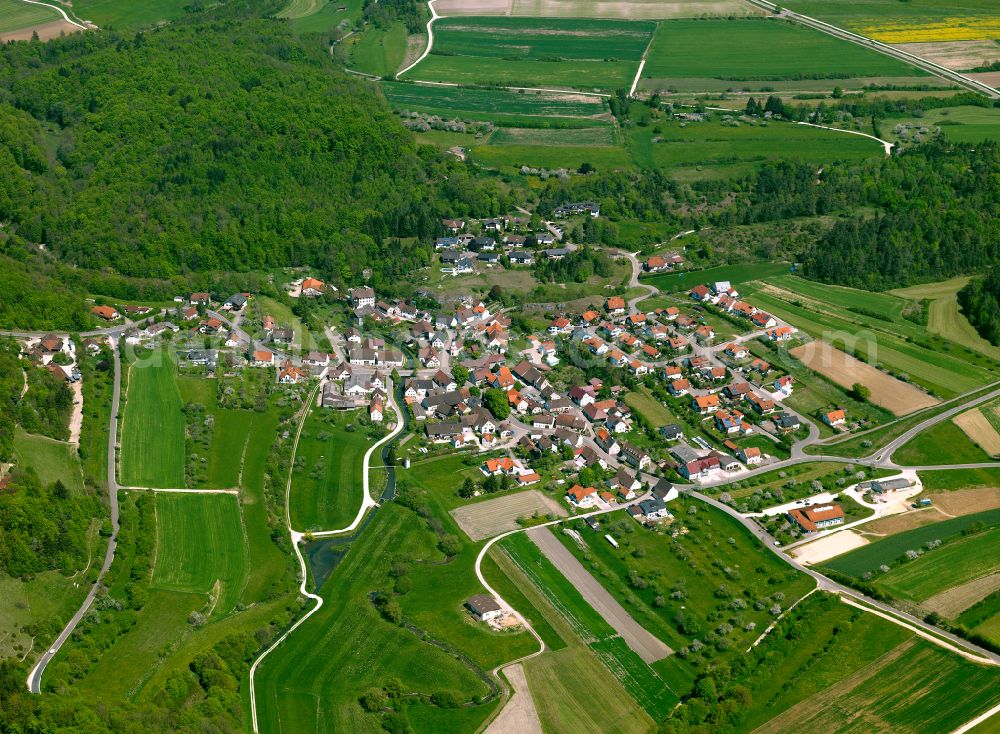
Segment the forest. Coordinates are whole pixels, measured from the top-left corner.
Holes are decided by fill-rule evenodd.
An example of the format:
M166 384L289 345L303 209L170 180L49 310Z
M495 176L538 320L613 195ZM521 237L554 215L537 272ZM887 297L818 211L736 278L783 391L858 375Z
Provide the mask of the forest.
M958 300L963 312L982 337L994 344L1000 344L1000 265L995 265L982 277L974 278L958 292Z
M316 45L299 41L284 24L266 20L199 19L132 36L111 32L75 35L43 44L9 44L0 48L0 220L11 222L0 242L7 255L41 243L58 258L93 271L111 267L125 276L166 278L191 272L257 270L309 263L335 282L357 281L363 268L372 267L374 282L392 284L430 260L429 244L445 215L498 214L505 195L489 180L464 183L463 168L430 148L419 149L371 85L342 73ZM392 238L419 238L420 244L398 244Z

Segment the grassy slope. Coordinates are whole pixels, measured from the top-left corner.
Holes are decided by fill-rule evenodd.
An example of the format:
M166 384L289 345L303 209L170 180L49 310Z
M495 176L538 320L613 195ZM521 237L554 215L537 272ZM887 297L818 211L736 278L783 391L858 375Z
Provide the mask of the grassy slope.
M356 70L382 77L392 77L402 64L405 55L407 44L406 38L407 34L405 25L401 22L397 22L385 29L372 28L362 35L356 44L352 46L350 66Z
M696 285L721 280L729 280L733 285L737 286L745 282L787 273L790 265L779 263L753 263L755 264L727 265L703 270L689 271L677 274L656 275L643 279L644 283L654 286L663 292L673 292L688 290Z
M186 666L194 650L236 630L229 621L218 623L233 608L242 590L248 571L246 547L236 498L229 496L193 495L158 495L156 499L157 537L154 566L147 600L138 615L136 623L103 654L89 673L74 686L85 695L105 701L138 696L151 679L172 669ZM213 589L218 578L220 592L218 601L207 625L197 630L189 624L189 615L196 611L208 615ZM117 573L115 586L109 592L113 598L123 598L124 587L130 580L127 566ZM247 614L251 616L273 614L273 609L261 607Z
M43 484L47 485L58 480L71 490L78 493L83 493L83 478L80 464L75 448L68 443L37 435L29 434L18 428L15 436L14 447L18 465L23 466L31 466L35 470Z
M927 465L989 462L991 458L958 427L951 420L941 422L927 430L920 433L897 450L893 456L893 460L903 465Z
M177 488L184 486L184 419L180 394L175 381L174 365L166 350L160 350L148 364L141 362L132 365L125 403L121 442L120 474L122 483L128 486Z
M968 277L958 277L950 280L890 291L895 295L905 298L930 300L928 319L928 331L975 350L994 359L1000 359L1000 348L983 339L960 310L957 299L957 293L968 281ZM993 132L989 137L996 137L998 132L997 126L1000 122L1000 118L995 118L989 129Z
M92 21L102 27L113 27L117 29L134 28L149 26L165 20L177 20L185 15L184 7L190 3L185 0L130 0L126 3L121 0L76 0L73 4L74 13L80 18Z
M300 438L292 480L290 500L290 514L293 527L300 529L334 529L348 525L357 512L361 502L361 467L363 455L372 443L359 425L355 432L346 432L345 427L358 419L359 412L341 413L324 409L315 409L309 415Z
M907 374L914 383L934 391L940 396L947 398L972 390L995 379L995 375L986 369L969 363L969 360L931 347L905 341L907 336L913 336L912 327L923 330L913 324L907 325L900 322L889 322L848 312L836 303L827 301L796 304L770 293L752 292L748 294L755 305L768 310L791 323L815 338L822 338L832 333L852 336L854 353L861 358L870 355L889 369ZM793 278L782 283L798 288L801 279Z

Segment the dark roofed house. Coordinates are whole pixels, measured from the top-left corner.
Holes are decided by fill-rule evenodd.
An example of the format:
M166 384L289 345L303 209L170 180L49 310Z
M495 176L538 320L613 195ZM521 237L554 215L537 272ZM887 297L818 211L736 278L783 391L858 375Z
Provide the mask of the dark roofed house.
M490 621L496 619L502 618L504 614L503 609L492 596L484 594L481 594L470 597L467 601L465 606L469 609L478 621Z

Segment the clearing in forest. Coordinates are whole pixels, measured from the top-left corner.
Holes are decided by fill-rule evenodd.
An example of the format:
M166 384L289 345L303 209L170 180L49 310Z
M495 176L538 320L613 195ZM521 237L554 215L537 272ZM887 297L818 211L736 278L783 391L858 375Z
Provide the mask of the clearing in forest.
M939 400L909 384L895 378L823 341L817 340L793 349L789 352L810 368L849 390L857 382L871 390L870 401L898 415L904 415L937 404Z

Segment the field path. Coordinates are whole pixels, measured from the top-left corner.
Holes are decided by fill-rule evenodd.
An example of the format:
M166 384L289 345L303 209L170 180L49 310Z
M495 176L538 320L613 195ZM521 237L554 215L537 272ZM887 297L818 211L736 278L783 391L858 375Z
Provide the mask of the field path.
M109 435L107 451L107 472L108 494L112 532L108 542L104 560L96 579L83 603L69 621L48 650L44 652L29 673L27 684L31 693L40 693L42 676L47 665L57 653L90 608L114 559L117 543L117 537L120 530L118 496L118 486L116 478L116 454L118 434L118 417L121 387L121 366L117 332L109 334L114 364L114 375L112 399L109 423Z
M305 559L300 548L300 542L305 534L294 530L291 524L289 500L296 449L305 423L321 385L317 385L314 391L304 403L295 436L286 484L285 499L285 515L286 525L300 569L300 580L299 591L304 597L315 601L315 605L304 614L283 634L254 660L250 672L250 696L252 727L254 734L259 733L255 682L255 672L267 655L282 643L300 626L323 606L323 598L307 589L308 571ZM396 424L393 430L369 448L364 456L362 469L363 479L363 498L361 507L354 521L347 528L313 533L314 537L323 537L347 532L356 528L368 509L378 504L370 497L369 486L369 471L370 457L375 449L390 441L402 431L405 425L402 414L394 397L394 386L390 383L387 387L387 400L396 417Z
M514 663L502 669L513 689L513 693L510 699L497 716L485 730L485 734L544 734L538 715L524 672L523 667L520 663Z
M88 30L88 27L70 18L63 8L59 7L59 6L37 0L21 0L26 3L50 8L60 13L66 22L74 26L83 30Z
M828 126L805 122L797 122L800 125L855 135L871 139L880 143L883 147L887 157L891 155L894 144L888 141L879 138L873 135L858 131L846 130Z
M434 38L434 34L433 27L434 21L443 16L439 16L434 6L436 0L428 0L428 6L432 15L426 24L427 32L427 44L422 54L413 62L395 74L395 78L398 78L412 69L427 57L430 53L432 49Z
M577 590L602 618L618 632L632 650L636 652L648 665L669 656L673 651L665 644L641 626L560 541L546 526L527 531L528 536L559 571Z

